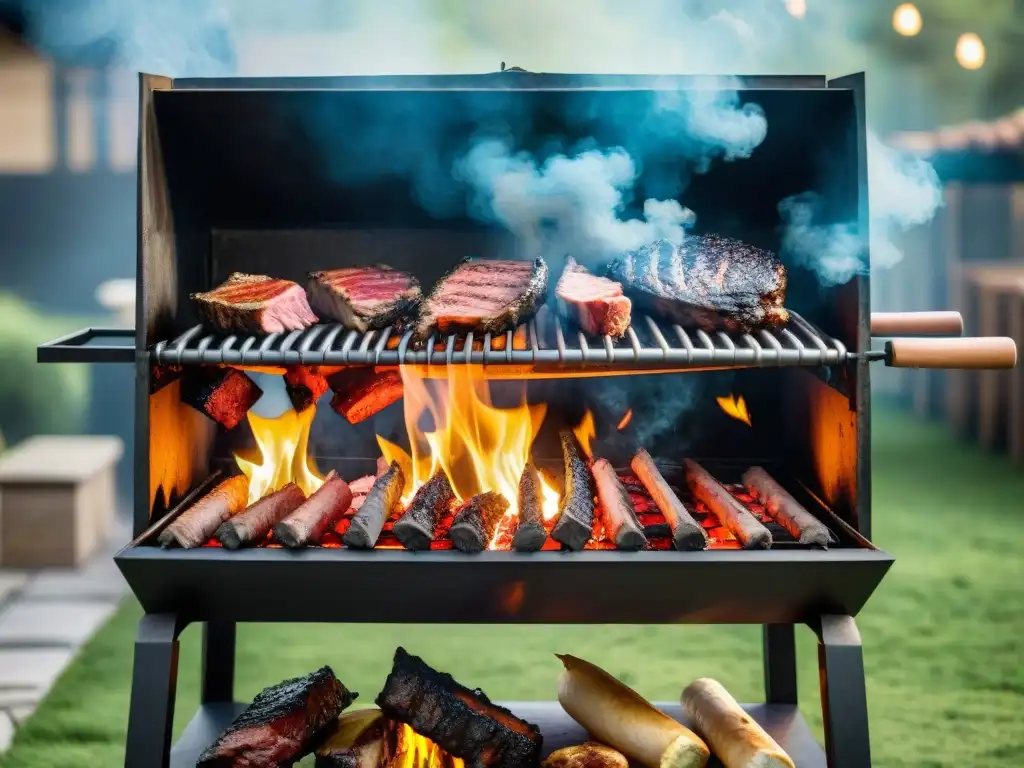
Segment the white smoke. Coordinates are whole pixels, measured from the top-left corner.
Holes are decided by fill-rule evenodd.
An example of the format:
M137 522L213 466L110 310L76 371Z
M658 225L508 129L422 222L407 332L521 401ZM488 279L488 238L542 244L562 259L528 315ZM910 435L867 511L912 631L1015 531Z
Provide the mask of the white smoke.
M822 284L828 286L842 284L873 269L893 267L903 257L896 243L897 236L932 219L943 203L939 179L934 169L926 160L901 153L885 145L870 131L867 138L870 250L870 266L865 257L864 243L856 222L821 224L821 200L811 193L790 198L779 203L779 211L784 223L782 248L791 258L816 272Z
M535 71L643 74L663 73L746 74L853 71L871 64L847 35L846 10L856 7L855 0L811 7L805 19L792 18L783 0L632 0L388 0L27 0L31 34L43 49L67 54L99 42L113 47L121 67L176 76L494 72L502 60ZM677 239L693 217L672 199L680 190L658 192L665 198L645 201L643 219L622 221L622 206L632 201L635 180L646 158L633 147L573 153L541 162L521 157L511 148L469 148L458 172L474 183L481 215L500 220L515 233L536 238L546 229L550 247L567 247L572 242L592 251L612 250L658 231ZM726 80L713 90L663 93L647 124L639 120L636 131L648 130L640 150L659 141L663 149L686 158L695 172L704 172L715 162L747 158L766 137L765 119L753 105L742 105ZM890 266L900 259L892 235L931 218L938 204L939 190L934 172L925 163L902 160L872 138L869 150L873 267ZM815 200L804 197L782 201L785 247L830 283L840 282L866 269L853 222L822 224ZM526 199L526 191L547 191L541 201Z

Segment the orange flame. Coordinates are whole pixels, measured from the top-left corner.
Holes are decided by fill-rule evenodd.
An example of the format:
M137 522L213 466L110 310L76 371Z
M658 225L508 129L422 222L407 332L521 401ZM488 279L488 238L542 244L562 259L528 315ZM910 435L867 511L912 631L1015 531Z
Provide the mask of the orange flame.
M505 525L518 513L518 486L523 469L530 459L530 448L547 412L544 404L530 405L523 399L520 405L510 408L499 408L493 405L488 382L479 366L449 366L446 380L427 380L408 368L402 367L405 422L411 448L411 456L398 446L378 436L378 443L386 461L398 461L408 479L402 502L408 504L418 488L440 469L447 475L458 498L463 501L481 492L496 491L510 502L509 512L489 545L494 548ZM557 514L557 493L544 484L542 510L546 518ZM419 422L429 412L435 431L423 432Z
M742 396L735 396L731 394L727 397L717 397L716 400L721 409L730 417L743 422L749 426L752 426L750 415L745 400Z
M591 443L596 434L596 430L593 416L590 410L587 410L579 425L572 430L577 438L584 453L589 457L593 456L591 447Z
M617 430L620 431L624 430L630 423L632 419L632 411L630 408L624 415L617 426Z
M399 723L398 744L398 751L389 763L390 768L464 768L465 764L462 759L450 756L430 740L416 733L409 725Z
M267 418L259 416L250 411L247 415L261 458L259 464L235 453L235 459L239 468L249 481L249 504L253 504L265 495L281 488L290 482L297 484L307 496L319 489L324 482L316 467L311 465L307 454L310 429L316 408L309 408L300 413L290 409L277 418Z

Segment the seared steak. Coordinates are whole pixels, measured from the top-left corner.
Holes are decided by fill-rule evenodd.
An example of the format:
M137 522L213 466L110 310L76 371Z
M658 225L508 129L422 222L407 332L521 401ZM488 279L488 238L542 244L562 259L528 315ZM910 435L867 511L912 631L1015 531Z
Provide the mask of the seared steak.
M546 299L548 269L546 263L539 257L533 261L467 259L450 272L437 284L423 303L416 329L417 338L423 339L436 330L443 334L458 331L501 333L513 329L533 316L537 309Z
M200 318L206 323L223 332L237 331L253 333L272 333L306 328L316 323L317 319L308 305L304 290L294 282L261 275L233 273L227 281L212 291L192 294L191 298L195 301Z
M570 257L555 290L561 315L575 322L586 334L619 337L626 332L631 320L631 300L623 295L623 289L619 283L592 274Z
M396 370L388 369L378 372L373 368L344 368L326 379L334 394L329 405L340 415L352 424L358 423L374 415L403 397L404 389L401 374Z
M214 743L202 753L196 768L255 768L269 766L289 765L311 751L316 745L315 740L359 695L350 691L336 678L330 667L325 666L312 674L288 680L263 690Z
M380 329L395 324L414 310L422 298L420 284L413 276L384 265L350 267L310 273L306 291L312 308L321 319L337 321L352 329L362 332L372 329Z
M652 313L682 325L737 330L777 326L788 321L788 313L783 306L787 283L785 268L775 254L729 238L710 236L688 236L680 247L663 240L642 248L613 263L609 273L638 304Z
M199 411L228 429L232 429L240 423L255 403L261 398L263 393L256 383L243 372L230 367L190 366L182 375L180 390L181 401Z

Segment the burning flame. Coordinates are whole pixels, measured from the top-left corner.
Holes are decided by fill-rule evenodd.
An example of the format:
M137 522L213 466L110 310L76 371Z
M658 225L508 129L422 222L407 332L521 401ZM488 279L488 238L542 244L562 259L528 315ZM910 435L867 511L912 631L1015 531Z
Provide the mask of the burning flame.
M261 456L260 464L235 454L235 459L240 469L249 480L249 504L253 504L264 496L292 482L299 486L307 496L319 489L324 481L314 466L310 466L307 453L310 429L316 408L308 408L299 414L290 408L277 418L267 418L259 416L250 411L247 417Z
M632 419L632 411L630 408L624 415L617 426L617 430L620 431L624 430L630 423Z
M407 367L401 368L404 390L404 414L411 450L411 456L398 446L378 436L378 440L383 456L388 462L397 461L408 479L402 502L408 504L418 488L438 470L445 471L458 498L463 501L481 492L496 491L510 502L509 512L489 545L494 549L505 525L518 513L518 486L523 469L530 459L530 448L547 412L545 404L529 405L523 400L520 405L505 409L493 406L488 382L479 366L449 366L446 380L425 379ZM542 478L542 512L547 519L557 514L558 495ZM435 431L423 432L420 420L429 412Z
M727 397L717 397L716 400L721 409L730 417L743 422L749 426L752 426L750 417L745 400L742 396L735 396L731 394Z
M591 443L596 434L594 419L590 410L587 410L579 425L573 429L573 431L584 453L589 457L593 456L591 447Z
M389 763L390 768L447 768L464 768L465 764L462 759L450 756L430 740L416 733L409 725L400 724L398 737L399 751Z

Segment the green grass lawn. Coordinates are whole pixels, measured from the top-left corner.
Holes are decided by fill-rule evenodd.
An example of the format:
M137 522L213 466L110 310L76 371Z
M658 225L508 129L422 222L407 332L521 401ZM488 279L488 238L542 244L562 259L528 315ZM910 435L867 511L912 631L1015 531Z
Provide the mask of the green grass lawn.
M875 543L896 555L897 562L858 620L865 648L874 759L878 766L1024 766L1024 519L1024 476L1005 461L956 444L941 427L920 424L897 412L877 409L874 437ZM383 682L395 645L402 644L463 681L504 699L553 699L559 666L552 652L567 651L601 664L651 698L674 700L688 681L703 674L719 678L740 700L761 701L760 633L758 627L481 627L246 625L239 629L238 694L249 698L264 686L328 663L370 702ZM0 762L2 768L73 768L122 765L137 603L129 599L62 677L38 711L17 734L12 750ZM198 702L199 630L192 626L182 637L176 729L184 728ZM801 630L800 695L805 715L820 729L814 636Z

